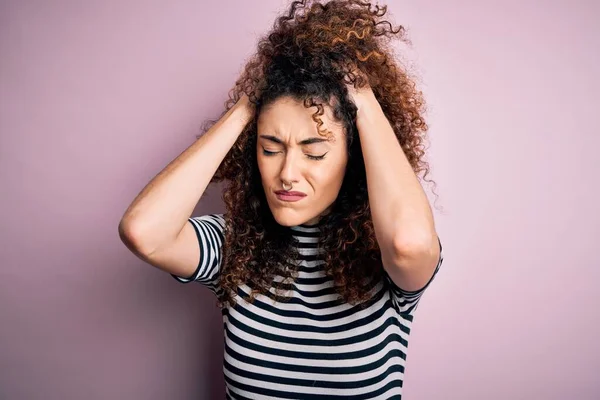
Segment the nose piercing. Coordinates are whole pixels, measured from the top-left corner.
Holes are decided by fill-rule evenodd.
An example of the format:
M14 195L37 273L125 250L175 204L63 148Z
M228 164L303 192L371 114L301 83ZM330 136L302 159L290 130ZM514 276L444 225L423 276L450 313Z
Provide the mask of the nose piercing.
M285 182L283 182L282 185L284 190L287 191L288 191L292 189L292 184L289 184L289 188L287 187L285 186L287 186Z

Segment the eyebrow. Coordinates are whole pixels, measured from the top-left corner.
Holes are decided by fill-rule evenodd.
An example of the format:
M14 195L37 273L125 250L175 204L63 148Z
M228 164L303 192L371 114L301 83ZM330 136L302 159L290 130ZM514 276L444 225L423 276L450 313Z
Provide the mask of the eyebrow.
M315 143L327 142L328 140L324 138L315 137L311 137L303 140L297 143L299 145L309 145ZM259 137L273 142L279 144L283 144L282 140L274 136L270 135L259 135Z

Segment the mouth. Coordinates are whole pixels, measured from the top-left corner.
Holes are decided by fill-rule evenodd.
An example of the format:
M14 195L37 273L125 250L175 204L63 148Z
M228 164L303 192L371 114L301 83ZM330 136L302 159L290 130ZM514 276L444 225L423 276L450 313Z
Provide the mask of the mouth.
M276 196L279 200L284 201L292 202L300 200L307 196L306 195L306 194L302 192L294 191L285 191L279 190L274 192Z

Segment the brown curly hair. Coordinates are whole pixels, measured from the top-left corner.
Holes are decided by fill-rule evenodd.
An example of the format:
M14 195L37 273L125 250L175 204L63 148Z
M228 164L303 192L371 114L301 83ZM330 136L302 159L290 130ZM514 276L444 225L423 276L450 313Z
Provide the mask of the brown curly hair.
M292 1L289 11L277 19L272 30L259 40L257 52L248 62L229 95L222 117L245 93L254 107L254 115L220 165L211 182L227 181L223 194L225 205L225 234L218 301L218 307L235 304L234 296L238 294L251 303L258 292L280 302L288 299L281 291L291 289L290 281L297 277L297 265L291 262L299 257L291 230L276 223L269 209L262 186L256 158L257 120L262 108L283 96L289 96L317 109L313 117L318 127L322 124L323 103L333 108L334 117L343 123L349 158L342 186L330 213L321 218L319 247L323 250L326 274L332 278L341 302L360 304L369 299L373 284L382 279L384 273L378 243L375 236L368 199L365 169L356 123L356 106L351 102L346 84L362 87L366 82L370 85L393 129L401 146L416 174L424 172L423 178L429 173L428 163L424 160L426 124L423 117L424 101L406 68L401 68L390 45L391 38L398 38L409 44L404 27L394 28L390 22L381 18L387 13L387 5L382 7L358 0L333 0L323 4L318 1ZM249 297L236 289L246 283L252 290ZM276 274L283 278L283 282L273 281ZM218 120L213 120L207 129Z

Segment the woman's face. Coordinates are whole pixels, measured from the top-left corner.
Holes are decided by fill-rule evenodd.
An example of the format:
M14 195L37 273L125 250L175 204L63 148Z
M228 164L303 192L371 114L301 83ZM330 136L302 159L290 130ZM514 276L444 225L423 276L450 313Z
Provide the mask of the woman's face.
M317 124L311 117L317 111L316 107L306 108L303 103L288 97L282 97L261 111L257 123L257 158L262 184L269 207L276 221L282 226L293 226L301 224L315 224L321 216L328 213L339 192L344 176L347 160L346 141L342 124L334 120L331 108L324 104L324 115L320 116L323 123L320 135L317 130ZM330 139L322 133L330 130L333 134Z

